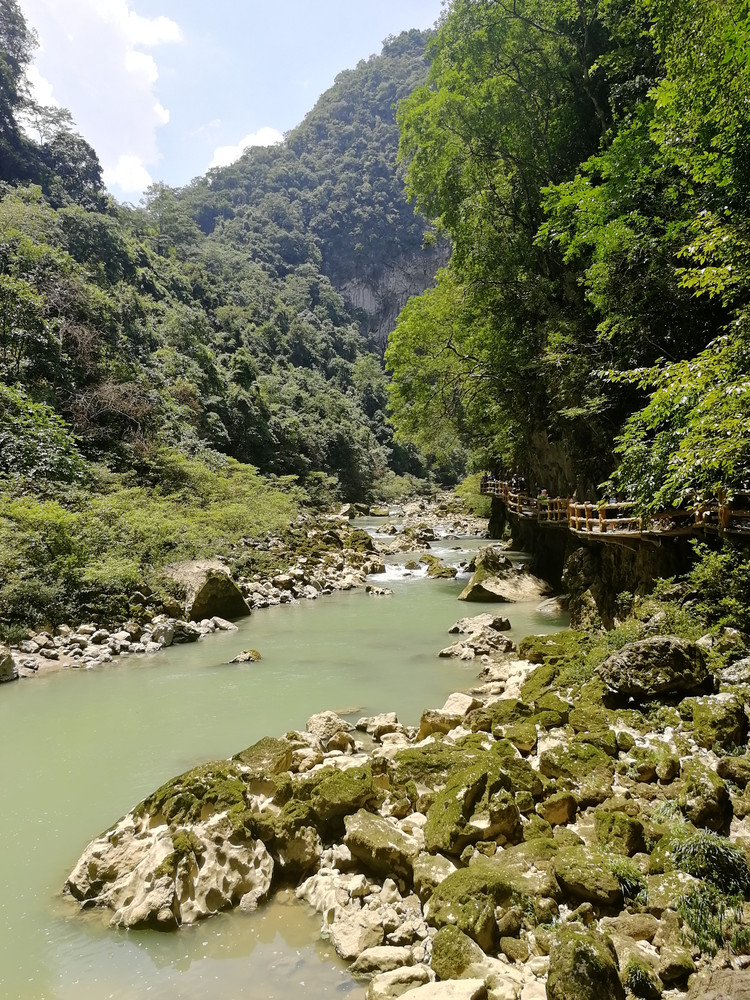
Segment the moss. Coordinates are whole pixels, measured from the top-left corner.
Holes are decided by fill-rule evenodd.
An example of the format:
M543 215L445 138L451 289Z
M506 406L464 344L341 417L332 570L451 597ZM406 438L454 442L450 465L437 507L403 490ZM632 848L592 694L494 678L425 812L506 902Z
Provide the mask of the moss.
M289 742L269 737L265 737L246 749L236 754L232 759L239 762L249 769L251 773L264 777L279 774L288 770L291 765L293 752Z
M533 702L552 689L557 672L557 666L553 663L542 663L532 672L521 687L521 696L525 701ZM529 640L521 640L520 655L524 655L523 650L524 644Z
M594 815L597 843L602 847L616 854L629 857L645 849L643 824L637 819L627 815L623 812L606 810L601 808L596 810Z
M176 831L172 834L173 852L168 855L154 871L154 878L157 879L166 875L172 879L176 878L179 863L184 859L191 856L200 859L204 853L204 846L195 834L191 830L182 829Z
M292 836L301 829L305 827L318 827L315 811L310 803L299 799L290 799L282 808L274 823L275 835L281 838L287 838Z
M431 967L441 980L459 979L468 968L474 963L478 963L484 960L485 956L480 947L467 935L457 927L452 925L446 925L439 929L433 941Z
M344 770L332 768L324 772L325 776L313 788L310 798L310 804L322 826L330 828L341 827L343 817L373 802L378 797L371 768L366 764L360 767Z
M507 907L516 903L526 905L530 903L529 896L518 891L514 880L506 875L495 859L482 859L468 868L458 870L449 875L437 886L426 907L426 915L429 923L438 928L453 925L477 942L484 951L490 951L497 938L497 926L495 918L495 908L499 906Z
M208 763L190 770L163 785L136 808L136 815L146 814L153 817L163 817L168 823L196 823L207 813L217 813L227 811L237 806L244 808L246 788L242 773L232 761L218 761Z
M543 751L540 757L540 772L549 778L563 778L580 783L595 771L601 771L613 775L613 766L610 758L605 752L589 743L580 742L562 746L554 747Z
M511 779L497 764L493 767L488 767L487 755L482 759L450 776L444 789L438 793L427 814L427 821L424 828L425 849L432 853L442 851L459 855L465 846L480 839L495 827L506 837L519 831L519 815L517 807L510 793ZM475 813L481 815L488 827L475 827L470 821Z
M465 767L473 759L487 754L486 749L480 746L474 747L466 744L455 748L444 744L439 740L421 747L408 748L397 753L392 761L388 762L388 773L392 786L404 788L410 781L419 786L434 788L444 785L449 774L459 768Z

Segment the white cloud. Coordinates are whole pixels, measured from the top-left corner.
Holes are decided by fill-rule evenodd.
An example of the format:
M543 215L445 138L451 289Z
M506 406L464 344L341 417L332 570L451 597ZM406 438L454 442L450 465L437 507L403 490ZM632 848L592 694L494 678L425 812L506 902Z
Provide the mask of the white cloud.
M139 85L144 85L150 87L154 85L158 79L158 69L157 64L153 56L139 51L132 50L125 53L125 57L124 61L126 70L137 78Z
M27 76L33 98L38 103L47 106L54 106L59 107L59 103L54 97L52 84L40 74L36 66L31 66L27 73Z
M114 167L104 168L103 177L105 184L109 187L117 186L126 194L139 195L153 183L151 176L141 160L137 156L126 154L121 156Z
M164 16L145 17L136 11L144 0L46 0L18 0L27 22L38 30L41 43L36 66L30 74L37 98L48 104L53 91L60 104L71 110L78 129L97 151L103 167L105 182L116 196L131 199L151 183L151 173L161 160L157 131L169 122L169 112L158 95L159 65L159 46L181 42L182 30L176 22Z
M277 144L283 140L283 135L274 128L264 126L255 133L248 134L235 145L220 146L214 152L213 158L208 168L227 166L239 159L245 149L255 146L268 146Z
M166 43L178 42L182 40L182 32L178 24L165 16L150 18L143 17L130 9L128 0L85 0L93 13L114 26L120 35L133 45L155 46Z

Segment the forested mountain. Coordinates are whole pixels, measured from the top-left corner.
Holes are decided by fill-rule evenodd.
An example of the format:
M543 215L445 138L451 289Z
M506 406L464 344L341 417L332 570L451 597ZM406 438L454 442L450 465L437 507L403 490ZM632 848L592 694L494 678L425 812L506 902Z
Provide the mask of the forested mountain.
M506 464L542 487L591 495L619 462L612 486L637 500L642 509L672 506L743 489L750 483L748 348L748 284L750 35L746 3L732 0L452 0L430 49L430 80L400 106L401 156L417 206L450 236L455 250L435 289L406 306L387 356L394 375L393 401L401 434L446 459L470 448L476 466Z
M304 260L310 240L320 249L319 267L382 346L398 314L411 294L419 294L432 283L438 266L448 257L445 242L423 247L426 224L408 203L401 174L394 171L399 139L394 107L426 79L425 47L432 33L413 30L385 40L382 53L337 76L334 86L323 95L301 124L289 133L283 144L267 149L250 148L235 165L212 170L180 193L180 198L202 230L222 244L239 245L260 231L284 247L288 265Z
M2 171L0 218L0 627L17 621L60 620L95 601L101 616L124 595L170 559L228 550L238 537L287 521L297 504L394 496L414 489L413 473L424 473L414 450L397 445L385 418L386 384L378 348L334 286L361 280L376 282L395 259L419 256L425 223L414 217L394 168L398 136L392 103L426 78L425 35L414 31L386 41L383 54L342 75L297 130L276 148L250 150L235 166L213 172L181 191L154 184L139 208L116 205L105 192L95 151L74 131L69 113L36 105L28 95L25 74L36 41L14 0L0 0L0 140Z

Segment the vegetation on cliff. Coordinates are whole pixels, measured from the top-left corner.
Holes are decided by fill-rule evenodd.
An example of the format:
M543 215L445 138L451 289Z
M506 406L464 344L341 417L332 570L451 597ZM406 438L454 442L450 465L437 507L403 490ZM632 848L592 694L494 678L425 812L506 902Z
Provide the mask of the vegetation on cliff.
M98 589L119 594L153 574L165 561L226 551L239 539L288 524L301 503L320 507L337 499L393 498L410 492L424 471L414 449L397 445L385 419L386 383L379 352L332 282L343 284L360 268L384 268L390 253L418 254L423 226L408 206L394 166L398 133L392 104L425 78L425 34L411 32L387 40L382 54L341 75L301 125L278 148L249 150L240 161L178 191L156 183L138 208L114 204L105 191L96 152L77 134L67 111L37 106L30 97L25 75L36 41L15 0L0 5L0 162L0 627L58 621L89 609Z
M393 402L399 434L444 458L456 460L467 446L477 467L506 464L552 490L592 492L619 461L613 485L648 510L747 488L750 469L747 429L747 240L748 26L746 6L738 0L612 0L606 3L562 0L453 0L430 47L431 77L399 109L402 160L407 166L408 187L419 209L452 238L453 254L435 289L409 303L391 340L387 360L394 373Z

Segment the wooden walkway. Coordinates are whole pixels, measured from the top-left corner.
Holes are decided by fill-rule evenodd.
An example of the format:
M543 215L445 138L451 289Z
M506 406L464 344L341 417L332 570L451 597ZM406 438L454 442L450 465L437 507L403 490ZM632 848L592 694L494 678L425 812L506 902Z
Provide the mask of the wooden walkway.
M482 494L501 497L509 512L521 518L567 529L581 536L596 537L601 540L616 543L640 539L657 543L660 538L685 536L698 537L713 534L743 537L750 542L750 495L736 496L731 503L717 501L688 509L663 510L644 518L635 515L634 504L619 502L582 502L568 497L549 497L544 490L541 495L534 496L514 488L508 483L493 479L483 479L480 489Z

